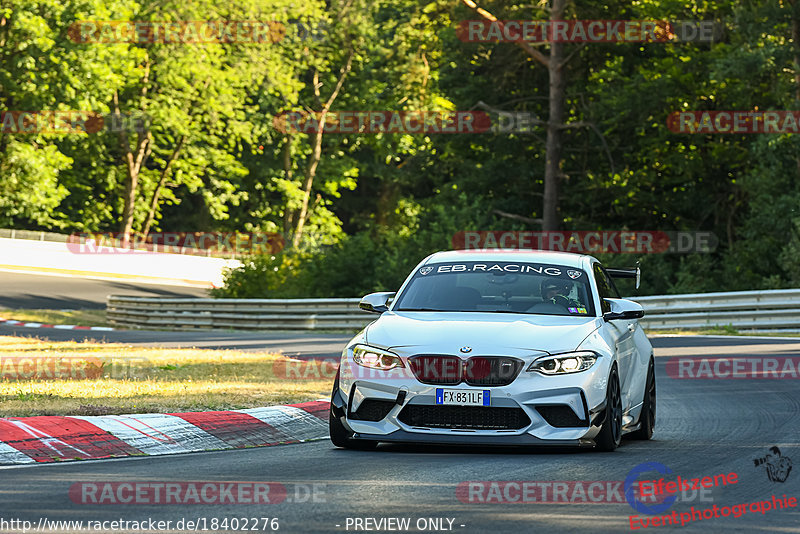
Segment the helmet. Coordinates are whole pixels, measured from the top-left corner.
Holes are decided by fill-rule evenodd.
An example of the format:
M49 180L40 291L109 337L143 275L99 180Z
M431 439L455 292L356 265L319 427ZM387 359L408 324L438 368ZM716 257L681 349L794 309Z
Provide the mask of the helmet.
M542 298L545 297L547 292L552 290L556 290L561 291L567 287L567 285L553 280L544 280L541 284L540 290Z

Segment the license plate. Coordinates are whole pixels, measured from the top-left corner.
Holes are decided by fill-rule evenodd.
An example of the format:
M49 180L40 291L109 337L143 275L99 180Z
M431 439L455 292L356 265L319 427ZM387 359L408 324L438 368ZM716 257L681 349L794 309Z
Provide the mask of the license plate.
M436 391L436 404L441 405L479 406L490 406L490 390L466 390L446 389L438 388Z

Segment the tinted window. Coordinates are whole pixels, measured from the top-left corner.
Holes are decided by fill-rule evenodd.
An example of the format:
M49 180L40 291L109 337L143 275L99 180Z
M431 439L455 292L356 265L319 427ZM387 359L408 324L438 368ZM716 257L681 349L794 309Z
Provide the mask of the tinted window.
M601 300L601 308L603 313L606 313L610 311L610 305L603 299L610 298L618 298L617 294L605 272L599 263L595 263L593 267L599 295Z
M582 270L559 265L513 262L454 262L429 265L419 268L398 299L394 311L458 311L555 315L590 316L595 315L587 273Z

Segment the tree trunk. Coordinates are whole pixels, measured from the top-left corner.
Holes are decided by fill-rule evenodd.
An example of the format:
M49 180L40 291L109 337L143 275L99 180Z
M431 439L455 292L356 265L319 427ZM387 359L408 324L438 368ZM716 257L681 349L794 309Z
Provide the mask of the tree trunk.
M314 137L313 149L310 161L306 169L301 206L297 213L292 244L293 248L297 248L301 240L306 218L308 214L308 209L313 183L321 157L321 148L324 130L325 119L332 105L336 99L351 68L355 50L350 50L345 64L342 68L335 87L323 106L320 100L320 86L318 72L314 73L313 83L315 96L321 107L319 119L319 125Z
M564 113L566 81L563 72L563 67L575 55L564 56L564 43L551 42L549 56L544 55L522 39L514 43L519 46L530 56L548 69L549 85L549 114L546 126L547 137L545 144L545 166L542 217L542 230L547 231L557 230L560 226L561 221L558 208L559 198L559 183L561 176L562 131L569 125L564 124ZM550 21L563 20L567 0L552 0L550 8ZM464 4L473 9L484 19L502 26L502 22L489 12L478 6L474 0L461 0ZM578 123L571 124L577 127Z
M565 84L562 67L562 63L564 59L564 43L551 42L548 66L549 84L549 111L547 131L542 218L542 231L554 231L559 229L561 221L558 210L559 196L559 183L561 176L562 128L564 116ZM566 0L553 0L550 15L550 21L563 20L564 11Z
M328 109L326 108L320 113L319 120L319 126L314 135L313 147L310 161L305 173L305 179L303 187L303 194L301 207L297 215L296 225L292 242L293 248L298 248L304 228L305 220L307 215L312 186L321 157L321 150L323 135L323 128L327 115Z
M285 178L287 182L291 182L293 177L292 164L292 136L288 134L283 149L283 159ZM285 240L288 241L293 227L293 221L294 211L286 205L284 213L283 230Z
M133 170L132 157L130 150L125 153L127 178L125 183L124 204L122 215L122 220L120 230L121 247L126 248L130 245L134 212L134 208L137 186L138 188L138 172Z
M800 13L798 13L798 7L795 0L790 3L792 11L791 17L792 19L791 32L792 44L794 55L793 54L795 89L795 104L800 104ZM800 176L800 155L795 159L799 178Z
M147 135L142 135L138 143L135 152L131 151L126 134L122 141L123 147L123 151L126 164L126 178L125 185L124 204L120 229L121 247L126 247L130 246L134 215L134 211L140 170L150 150L150 138L149 131Z
M794 52L794 57L793 59L795 71L795 75L794 77L796 86L795 89L795 100L800 101L800 19L793 12L792 29L792 37Z
M139 175L140 171L151 151L152 136L149 130L138 134L135 152L131 150L129 139L125 128L121 128L119 133L121 146L126 165L127 178L125 184L124 204L120 229L121 247L125 248L130 245L132 232ZM142 88L140 96L140 104L142 111L146 111L146 98L149 81L150 61L146 60L142 81ZM116 90L113 95L114 114L120 116L119 96Z
M141 135L136 147L135 154L130 148L126 134L122 140L124 156L126 164L126 173L127 177L125 185L124 204L120 231L121 247L125 248L130 245L134 215L134 210L138 184L139 173L143 164L150 152L150 142L151 140L149 132L145 135Z
M147 217L143 226L142 235L144 239L146 239L155 216L157 210L160 193L166 182L167 177L169 176L172 165L177 159L184 143L186 139L186 135L182 135L178 142L163 170L158 183L153 193Z

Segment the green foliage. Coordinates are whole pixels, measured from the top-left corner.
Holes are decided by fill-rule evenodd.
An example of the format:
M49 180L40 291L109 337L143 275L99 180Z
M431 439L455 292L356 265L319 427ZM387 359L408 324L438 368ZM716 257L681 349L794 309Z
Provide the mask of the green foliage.
M331 110L471 110L481 103L510 112L526 112L548 119L547 70L513 43L466 43L457 39L457 23L480 16L457 0L328 0L181 1L173 0L4 0L0 9L0 110L82 110L109 113L116 97L123 113L145 113L151 118L147 132L139 134L42 132L19 134L0 132L0 227L77 231L118 229L128 175L125 156L150 136L134 201L134 230L142 230L156 196L152 231L279 231L291 242L292 219L302 203L305 174L313 157L311 135L279 131L272 120L283 111L321 109L312 83L316 72L321 100L330 95L351 51L354 62ZM799 109L794 60L798 49L791 39L791 3L660 0L629 2L569 2L566 17L580 19L719 20L727 29L718 43L566 44L566 117L585 126L565 129L559 212L568 230L712 231L721 241L715 254L631 256L603 255L604 263L621 266L642 260L644 294L786 287L800 284L800 156L800 135L678 135L666 129L667 114L679 110ZM397 288L414 264L434 251L450 248L452 235L463 230L539 230L531 220L541 217L545 147L544 128L527 133L458 135L324 134L303 240L297 250L247 260L245 267L230 273L220 296L247 297L351 296ZM286 24L286 37L278 43L76 43L68 38L70 24L82 20L268 20ZM486 0L478 3L500 19L544 18L543 4Z
M57 177L60 170L67 168L72 162L70 158L61 153L53 145L38 147L12 140L6 146L5 158L0 159L0 227L10 227L20 220L25 220L40 226L60 226L62 222L53 217L53 213L68 193L67 188L58 183Z
M451 237L458 231L471 230L472 212L477 207L463 196L454 198L450 206L436 205L424 212L421 207L400 206L394 211L395 223L407 227L408 231L398 232L389 227L374 225L342 240L334 245L323 247L314 253L289 251L273 256L259 256L247 260L243 266L227 273L225 287L211 291L214 296L234 298L269 298L314 297L324 298L360 296L372 292L397 290L413 267L426 256L434 252L451 249Z

